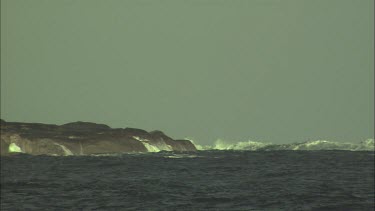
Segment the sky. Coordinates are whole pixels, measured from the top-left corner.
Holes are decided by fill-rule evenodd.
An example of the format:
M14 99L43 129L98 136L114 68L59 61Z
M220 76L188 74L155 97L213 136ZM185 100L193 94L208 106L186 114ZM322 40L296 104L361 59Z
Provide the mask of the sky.
M134 127L149 130L161 130L173 138L192 138L200 144L210 144L219 138L233 142L251 140L276 143L284 143L320 139L357 142L374 136L374 0L140 0L1 0L1 118L7 121L34 122L61 124L77 121L87 121L106 124L116 128Z

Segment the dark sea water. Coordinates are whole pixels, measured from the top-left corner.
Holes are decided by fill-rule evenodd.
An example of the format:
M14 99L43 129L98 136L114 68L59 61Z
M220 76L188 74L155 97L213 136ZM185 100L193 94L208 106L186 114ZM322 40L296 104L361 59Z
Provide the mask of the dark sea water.
M374 210L374 152L330 151L277 151L261 152L239 151L201 151L196 153L180 154L168 152L137 154L124 154L113 156L71 156L65 157L20 155L9 157L1 157L1 210Z

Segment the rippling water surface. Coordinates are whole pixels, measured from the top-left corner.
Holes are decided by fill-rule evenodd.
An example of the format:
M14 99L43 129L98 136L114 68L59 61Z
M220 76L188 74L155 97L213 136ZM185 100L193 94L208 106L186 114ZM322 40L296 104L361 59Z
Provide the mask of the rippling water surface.
M102 210L374 210L374 152L328 151L280 151L260 152L238 151L201 151L196 153L180 154L166 152L156 153L89 156L73 156L63 157L19 155L1 158L1 210Z

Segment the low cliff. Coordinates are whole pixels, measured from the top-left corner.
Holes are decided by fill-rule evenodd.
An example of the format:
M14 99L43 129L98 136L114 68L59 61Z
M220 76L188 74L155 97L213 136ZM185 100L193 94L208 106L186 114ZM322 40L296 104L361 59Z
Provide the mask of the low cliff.
M57 125L34 123L29 123L7 122L1 119L0 155L8 155L14 152L20 152L35 155L40 155L44 154L51 155L84 155L104 153L139 152L157 152L162 150L171 151L196 151L196 147L189 140L175 140L169 137L160 131L156 131L148 132L144 130L132 128L119 128L113 129L106 125L87 122L75 122L62 125Z

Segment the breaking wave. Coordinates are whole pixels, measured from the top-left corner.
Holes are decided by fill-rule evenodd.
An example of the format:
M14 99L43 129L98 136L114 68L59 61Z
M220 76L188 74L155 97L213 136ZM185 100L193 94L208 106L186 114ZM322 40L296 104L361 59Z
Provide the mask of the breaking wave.
M133 138L139 141L144 145L148 152L157 152L161 151L158 147L151 144L150 144L148 139L143 139L137 136L133 136Z
M15 143L11 143L9 146L9 152L18 152L22 153L23 152L19 146Z
M133 136L133 138L139 141L144 145L148 152L152 152L169 151L173 151L172 147L169 145L164 142L166 141L160 141L156 143L151 143L151 141L147 139L143 139L137 136Z
M204 146L194 143L194 140L188 139L194 144L198 150L237 150L260 151L285 150L338 150L361 151L374 151L374 139L369 139L362 141L358 143L346 143L323 140L308 141L304 142L284 144L278 144L266 143L258 141L244 141L235 143L231 143L227 141L220 139L216 140L213 146L206 145Z
M70 150L63 145L57 143L53 143L56 145L60 147L61 147L61 148L63 151L65 156L73 155L74 154L70 151L72 150Z

